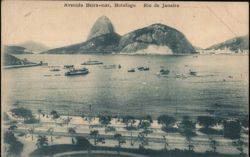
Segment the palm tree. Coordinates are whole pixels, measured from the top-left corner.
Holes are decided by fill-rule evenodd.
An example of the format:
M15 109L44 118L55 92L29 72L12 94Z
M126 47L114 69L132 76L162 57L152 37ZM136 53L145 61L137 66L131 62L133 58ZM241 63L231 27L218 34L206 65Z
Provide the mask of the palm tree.
M73 135L76 134L76 130L73 128L68 128L68 133L71 134L72 140L73 145L75 143L73 139Z
M106 127L109 123L110 125L111 118L112 120L111 116L99 115L99 122Z
M52 117L55 121L55 125L56 123L56 121L60 116L57 111L53 110L51 112Z
M192 141L190 137L186 137L186 140L188 144L188 150L189 152L193 152L194 148L194 144L193 146Z
M216 149L217 149L218 142L212 138L210 138L210 145L213 151L213 153L216 153Z
M33 140L33 134L35 130L34 126L32 126L32 127L28 129L28 131L32 136L32 142Z
M167 140L165 135L163 136L164 142L164 150L167 151L168 149L166 148L170 145L169 144Z
M47 131L51 138L50 137L51 143L53 141L52 134L53 136L54 129L53 128L49 128Z
M89 135L93 137L94 139L94 145L98 144L97 143L97 139L99 135L99 134L98 130L95 130L91 131Z
M142 132L141 131L138 135L138 137L137 137L141 144L139 145L139 149L144 149L147 144L148 146L148 139L146 138L144 133Z
M43 136L39 135L37 139L37 143L36 144L38 148L40 148L48 145L48 138L45 136Z
M126 143L126 142L122 136L121 134L117 133L114 135L114 139L116 139L118 143L118 147L117 151L118 155L121 147L121 144Z
M25 137L26 139L27 137L27 128L25 124L24 127L25 131L24 129Z
M42 110L40 109L38 109L39 119L40 122L40 114L42 114Z

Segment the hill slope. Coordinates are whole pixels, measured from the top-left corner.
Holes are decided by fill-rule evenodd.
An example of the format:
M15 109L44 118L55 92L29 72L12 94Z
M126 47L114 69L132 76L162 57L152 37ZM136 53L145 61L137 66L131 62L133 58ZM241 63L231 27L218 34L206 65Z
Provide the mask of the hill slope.
M166 47L166 50L170 51L173 53L195 53L195 49L182 33L175 29L165 25L161 24L154 24L147 27L140 29L136 30L125 35L121 38L119 46L119 51L124 52L136 52L140 50L146 49L150 46L161 46Z
M4 46L3 51L5 52L3 53L12 54L33 54L31 51L26 49L26 48L19 46Z
M206 49L207 50L219 50L228 49L232 51L244 50L248 50L249 48L249 37L247 34L246 36L242 36L234 38L218 44L214 45L211 46Z
M150 53L159 53L164 54L173 53L177 54L188 53L194 53L196 52L194 48L190 42L186 38L182 33L175 29L165 25L161 24L154 24L144 28L133 31L121 37L121 36L114 31L114 28L110 20L107 17L103 16L96 21L91 30L87 41L82 43L67 46L53 49L44 52L42 53L55 54L73 54L96 53L119 53L123 52L128 53L137 53L140 51Z
M77 44L59 48L49 50L49 51L44 52L42 53L53 54L75 54L94 53L109 53L116 52L119 44L120 37L121 36L115 33L108 33L110 34L105 34L91 39L85 42Z
M17 45L23 47L26 49L31 51L35 53L38 53L49 50L50 48L40 43L39 43L32 41L28 41L24 42Z

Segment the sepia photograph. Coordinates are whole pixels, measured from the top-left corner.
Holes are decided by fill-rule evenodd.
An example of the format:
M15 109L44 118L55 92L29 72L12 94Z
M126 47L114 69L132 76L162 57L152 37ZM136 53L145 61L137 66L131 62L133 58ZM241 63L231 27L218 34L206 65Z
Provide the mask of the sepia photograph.
M249 2L208 2L156 1L69 1L1 0L1 136L1 157L8 157L249 157Z

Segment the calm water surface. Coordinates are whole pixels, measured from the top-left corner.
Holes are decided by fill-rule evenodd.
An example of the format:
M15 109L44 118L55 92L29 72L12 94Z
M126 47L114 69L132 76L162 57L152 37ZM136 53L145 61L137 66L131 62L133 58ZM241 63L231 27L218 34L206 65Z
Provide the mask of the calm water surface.
M37 62L41 60L48 63L51 66L60 66L61 71L55 72L51 72L48 67L35 67L15 69L3 70L4 100L5 106L9 106L17 102L19 106L23 106L31 109L36 112L39 108L48 113L53 109L65 114L86 114L90 113L90 104L91 106L91 112L96 114L102 112L113 114L119 114L142 115L150 114L155 117L161 114L173 114L177 116L187 115L192 116L210 114L215 114L223 116L228 116L228 114L248 114L248 56L238 55L201 55L197 57L193 56L154 56L132 55L19 55L16 57L25 58ZM104 65L120 64L122 69L104 69L102 65L84 66L89 69L90 73L85 76L74 76L70 77L64 76L65 70L62 65L69 64L73 64L77 67L82 67L81 63L91 58L93 60L103 61ZM150 67L150 71L137 71L133 73L128 73L127 69L139 66L146 66ZM171 72L167 77L160 77L156 75L162 65ZM197 72L197 76L191 76L189 73L189 68ZM183 74L186 78L176 78L176 75Z

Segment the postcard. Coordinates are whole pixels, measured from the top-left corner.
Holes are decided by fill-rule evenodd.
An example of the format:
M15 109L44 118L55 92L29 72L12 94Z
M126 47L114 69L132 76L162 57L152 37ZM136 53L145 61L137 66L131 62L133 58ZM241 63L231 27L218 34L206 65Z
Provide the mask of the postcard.
M2 60L1 77L1 120L2 131L1 146L1 157L67 157L71 156L92 157L198 157L228 157L249 156L249 36L249 8L247 2L200 2L160 1L11 1L3 0L2 5L2 18L1 23L2 31L1 56Z

